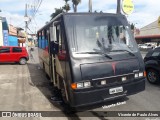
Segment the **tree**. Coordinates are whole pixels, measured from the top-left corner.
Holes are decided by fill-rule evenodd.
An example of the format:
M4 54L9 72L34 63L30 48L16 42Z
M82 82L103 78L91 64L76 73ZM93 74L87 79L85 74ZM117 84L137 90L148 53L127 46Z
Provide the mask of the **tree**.
M62 7L64 11L65 9L65 12L68 12L70 9L70 5L68 3L69 0L63 0L65 1L65 5Z
M68 12L70 9L70 5L68 3L69 0L63 0L65 1L65 5L61 8L62 7L58 8L55 8L55 12L51 14L51 20L59 14L65 12L63 11Z
M81 1L82 0L72 0L74 12L77 12L77 7L78 5Z
M55 8L55 12L51 14L51 20L59 14L63 12L63 9L61 8Z
M134 30L135 28L135 26L132 22L131 26L131 30Z

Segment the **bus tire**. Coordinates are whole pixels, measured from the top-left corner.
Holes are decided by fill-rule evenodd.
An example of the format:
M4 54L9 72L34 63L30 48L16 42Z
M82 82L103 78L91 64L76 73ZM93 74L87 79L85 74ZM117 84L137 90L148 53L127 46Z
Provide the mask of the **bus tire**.
M46 73L45 68L45 64L43 62L43 68L45 75L45 76L49 81L50 78L48 74Z
M45 73L45 66L43 62L43 69Z
M76 109L73 107L71 107L67 99L65 89L64 83L62 83L61 91L62 101L62 105L64 108L64 112L67 114L72 114L76 113Z
M70 106L69 104L65 104L64 106L63 104L64 109L64 113L69 114L75 114L77 112L75 108Z

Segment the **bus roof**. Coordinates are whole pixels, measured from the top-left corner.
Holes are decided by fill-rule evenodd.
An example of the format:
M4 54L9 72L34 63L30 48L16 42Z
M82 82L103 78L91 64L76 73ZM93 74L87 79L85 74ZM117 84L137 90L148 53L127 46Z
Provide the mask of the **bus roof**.
M61 17L67 15L72 15L70 16L75 15L95 15L108 16L125 16L121 14L109 13L88 13L90 12L86 13L81 12L83 13L78 12L80 13L61 13L55 17L48 23L40 29L39 28L38 32L44 29L45 28L46 28L55 21Z

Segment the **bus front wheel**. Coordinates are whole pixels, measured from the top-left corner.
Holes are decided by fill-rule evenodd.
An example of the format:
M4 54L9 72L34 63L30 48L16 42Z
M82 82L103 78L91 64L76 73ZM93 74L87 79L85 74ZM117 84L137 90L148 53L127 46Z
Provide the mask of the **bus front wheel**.
M67 99L67 95L66 97L67 92L66 94L64 83L61 85L63 85L61 89L61 93L63 104L62 104L64 108L64 112L67 114L72 114L76 113L76 109L75 108L70 106L69 101Z

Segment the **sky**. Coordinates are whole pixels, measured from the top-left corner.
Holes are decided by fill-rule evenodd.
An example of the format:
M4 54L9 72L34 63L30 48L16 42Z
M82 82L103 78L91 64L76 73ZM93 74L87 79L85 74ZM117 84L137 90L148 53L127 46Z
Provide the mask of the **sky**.
M24 28L25 26L24 20L25 10L25 4L28 4L28 8L27 12L29 17L32 18L32 20L29 24L29 27L28 32L30 33L34 33L39 29L44 26L47 21L50 21L50 16L54 11L55 13L55 8L59 8L63 6L65 4L64 0L43 0L33 20L32 15L33 17L33 10L34 6L37 7L37 3L42 0L1 0L0 1L0 7L1 13L0 11L0 16L8 18L7 19L8 24L11 24L17 27L21 27ZM160 15L160 9L159 4L160 6L160 0L132 0L134 4L134 10L132 14L126 16L129 22L135 24L136 28L141 28L157 20ZM92 0L92 11L96 11L98 12L102 11L108 13L116 13L116 10L117 0ZM88 12L88 1L90 0L81 0L81 2L78 6L78 12ZM73 12L72 4L71 0L70 0L69 5L70 3L71 9L69 12Z

